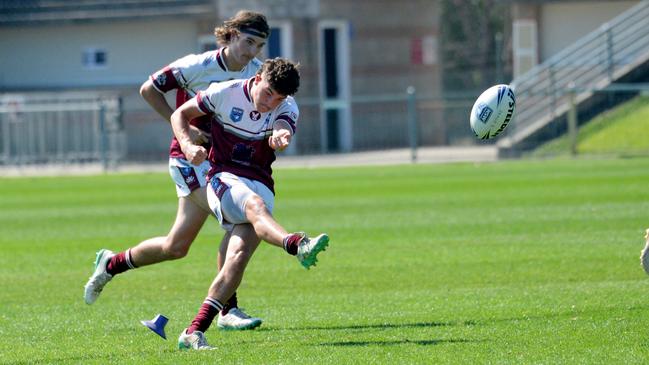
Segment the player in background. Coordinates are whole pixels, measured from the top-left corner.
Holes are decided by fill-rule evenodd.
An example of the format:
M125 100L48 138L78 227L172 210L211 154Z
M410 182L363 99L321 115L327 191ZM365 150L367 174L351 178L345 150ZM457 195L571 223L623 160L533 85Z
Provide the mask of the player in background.
M177 60L155 73L141 86L140 94L168 123L174 110L166 101L164 94L176 89L176 108L180 106L211 84L254 76L262 63L255 58L266 43L269 33L269 27L263 14L242 10L214 31L218 44L226 46L197 55L188 55ZM106 249L99 250L95 262L95 270L85 287L85 300L88 305L94 303L107 283L116 275L128 270L169 260L179 259L185 256L209 214L210 210L204 194L199 195L194 192L204 186L210 166L208 161L192 164L186 158L175 136L170 146L169 171L177 190L178 206L176 219L168 235L148 239L118 254ZM250 329L258 327L263 321L258 318L252 318L238 308L236 292L226 301L216 324L223 329ZM210 149L209 129L210 125L209 115L191 119L189 132L193 142ZM218 258L218 269L222 267L230 235L226 233L221 242Z
M284 249L288 253L295 256L305 268L315 265L318 253L327 247L329 239L326 234L321 234L310 240L304 233L288 233L272 216L274 201L274 183L271 166L276 157L275 150L282 150L288 146L295 132L299 112L294 99L290 96L297 92L299 85L299 73L296 65L285 59L276 58L265 62L253 78L213 84L176 110L171 117L173 130L187 159L196 165L208 158L208 150L193 141L190 134L190 120L206 115L212 118L211 135L214 143L209 153L209 160L212 166L206 191L209 206L225 230L229 232L230 240L224 264L209 288L207 296L190 326L181 333L178 344L181 349L211 349L203 335L213 320L240 284L246 267L261 240Z

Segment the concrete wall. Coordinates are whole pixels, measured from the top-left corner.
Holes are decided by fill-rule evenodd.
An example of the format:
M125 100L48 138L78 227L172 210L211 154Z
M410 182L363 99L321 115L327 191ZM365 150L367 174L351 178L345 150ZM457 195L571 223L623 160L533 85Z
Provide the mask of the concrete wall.
M638 1L562 1L549 3L541 6L539 27L540 49L540 57L541 61L549 58L567 46L601 26L605 22L627 10L638 3Z
M0 28L0 47L3 51L0 60L0 89L36 89L81 88L132 85L139 85L151 73L179 56L196 51L197 43L195 22L176 20L161 22L146 21L116 22L103 22L80 24L49 25L26 27L8 27ZM85 68L82 64L82 52L89 47L101 48L107 51L107 66L98 68Z

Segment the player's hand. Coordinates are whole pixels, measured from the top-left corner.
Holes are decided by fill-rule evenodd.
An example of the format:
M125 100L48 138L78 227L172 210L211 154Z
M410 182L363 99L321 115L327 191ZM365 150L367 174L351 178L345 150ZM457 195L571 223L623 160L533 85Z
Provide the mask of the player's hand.
M207 150L203 147L198 145L192 144L188 144L182 148L183 153L184 153L187 160L194 165L199 165L206 160L207 156Z
M212 136L208 133L200 129L195 126L191 125L189 128L189 134L190 138L193 143L198 145L202 145L209 142L211 137Z
M274 130L272 135L269 138L268 142L270 147L275 150L281 151L285 149L290 143L292 136L288 130L284 129Z

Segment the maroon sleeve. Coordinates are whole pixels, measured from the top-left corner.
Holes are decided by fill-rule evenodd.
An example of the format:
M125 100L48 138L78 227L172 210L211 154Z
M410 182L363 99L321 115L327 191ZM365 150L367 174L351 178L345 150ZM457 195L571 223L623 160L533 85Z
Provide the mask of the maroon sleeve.
M149 76L155 88L160 92L165 93L171 90L180 88L171 68L168 66Z

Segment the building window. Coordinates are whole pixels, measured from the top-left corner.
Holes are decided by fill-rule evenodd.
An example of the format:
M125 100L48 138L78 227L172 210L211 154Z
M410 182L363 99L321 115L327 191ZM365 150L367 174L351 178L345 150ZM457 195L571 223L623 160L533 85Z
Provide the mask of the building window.
M269 22L270 29L271 33L266 46L259 57L262 58L270 58L281 57L291 59L293 58L292 42L292 24L286 20L281 22Z
M82 65L86 68L90 69L99 68L105 68L107 65L107 51L103 49L95 48L88 48L83 51L82 56Z
M514 78L519 77L537 65L538 61L537 48L538 50L537 35L537 25L536 20L520 19L513 22L513 58Z
M320 94L321 108L321 144L322 152L349 152L352 148L352 139L350 92L350 69L349 22L333 20L321 20L318 25L319 41Z

